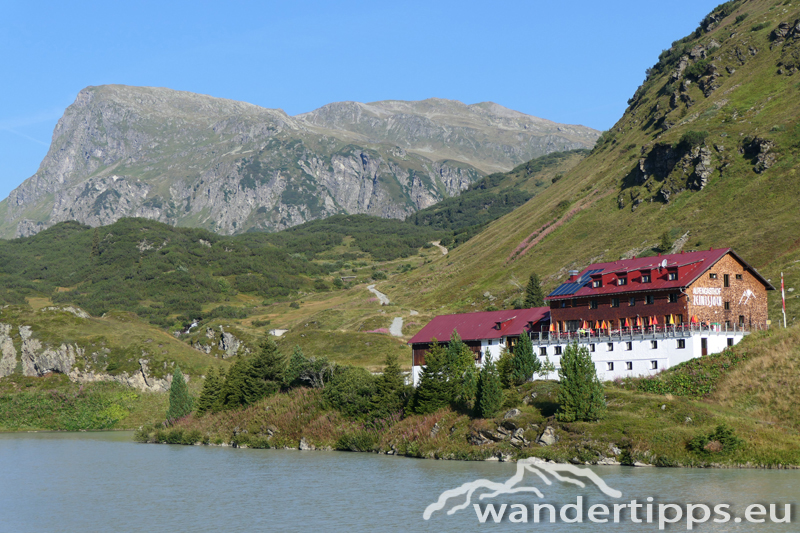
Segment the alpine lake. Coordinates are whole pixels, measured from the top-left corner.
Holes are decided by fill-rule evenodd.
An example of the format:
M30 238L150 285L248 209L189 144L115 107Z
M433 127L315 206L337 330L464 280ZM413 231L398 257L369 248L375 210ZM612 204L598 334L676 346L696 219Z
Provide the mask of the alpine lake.
M226 447L137 444L132 440L132 432L62 433L0 433L0 532L277 531L532 531L658 531L658 504L704 504L713 510L709 521L692 524L694 532L799 532L800 470L641 468L612 466L589 468L609 487L623 493L619 499L606 495L588 478L573 477L584 482L584 487L549 476L529 472L517 487L537 487L544 497L523 491L479 499L485 489L476 490L469 505L448 515L448 511L465 501L464 494L449 499L426 520L423 512L445 492L483 478L501 485L517 472L517 463L437 461L363 453L241 449ZM636 512L637 524L624 509L617 524L611 512L606 523L590 521L588 509L596 504L630 503L633 499L643 506ZM539 524L534 521L534 504L550 503L557 509L576 502L582 497L581 523L574 507L551 523L548 510L540 510ZM763 504L766 514L752 513L749 517L767 521L753 524L745 519L748 505ZM486 503L507 506L498 524L487 511ZM725 504L731 519L715 523L714 506ZM685 519L664 526L666 531L685 531L688 526ZM652 498L652 520L647 522L647 499ZM701 507L692 511L699 521L704 516ZM769 504L774 504L776 521L771 520ZM481 522L473 504L477 503L485 521ZM664 511L667 519L675 520L675 512ZM785 510L787 503L791 510L786 524ZM605 516L594 513L595 521Z

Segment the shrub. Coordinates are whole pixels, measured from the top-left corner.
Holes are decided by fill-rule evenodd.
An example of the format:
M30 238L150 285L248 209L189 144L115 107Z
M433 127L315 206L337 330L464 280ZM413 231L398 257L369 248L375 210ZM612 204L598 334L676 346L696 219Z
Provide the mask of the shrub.
M687 445L688 450L703 456L707 456L713 453L729 453L734 451L742 446L744 441L736 436L735 432L725 424L721 424L716 427L715 431L709 434L701 434L696 436L689 441Z
M709 134L707 131L696 131L690 130L683 134L678 143L678 147L687 151L695 147L703 144L707 138Z
M323 396L329 406L340 411L345 415L354 418L363 417L370 412L370 399L376 391L375 379L366 369L358 367L347 367L340 372L336 373L324 389Z

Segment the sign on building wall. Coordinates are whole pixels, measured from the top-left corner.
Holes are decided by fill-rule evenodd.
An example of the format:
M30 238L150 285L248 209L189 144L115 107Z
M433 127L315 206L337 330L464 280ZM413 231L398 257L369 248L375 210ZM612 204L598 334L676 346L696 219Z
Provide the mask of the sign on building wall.
M698 306L723 307L722 295L722 288L713 288L697 287L692 289L693 293L692 303Z

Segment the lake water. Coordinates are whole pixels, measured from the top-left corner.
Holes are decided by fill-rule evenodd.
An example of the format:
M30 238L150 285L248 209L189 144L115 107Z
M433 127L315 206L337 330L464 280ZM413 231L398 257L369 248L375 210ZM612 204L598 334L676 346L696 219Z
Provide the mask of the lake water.
M515 463L418 460L360 453L257 450L196 446L145 445L132 442L131 432L107 433L46 433L0 434L0 532L265 531L481 531L658 531L658 523L595 524L584 515L584 523L533 524L511 523L506 515L501 524L480 523L472 506L450 515L437 510L427 522L422 513L442 492L482 478L502 483L515 473ZM723 532L799 532L800 471L665 469L618 467L592 468L609 486L624 493L619 500L606 496L592 484L584 488L557 481L548 486L539 479L525 478L543 490L544 500L528 493L504 495L486 501L527 506L530 512L534 503L569 504L582 495L589 504L640 501L655 497L654 503L730 504L732 511L741 517L749 504L780 504L776 517L783 518L783 503L794 506L790 524L708 523L696 525L692 531ZM684 520L666 530L686 531Z

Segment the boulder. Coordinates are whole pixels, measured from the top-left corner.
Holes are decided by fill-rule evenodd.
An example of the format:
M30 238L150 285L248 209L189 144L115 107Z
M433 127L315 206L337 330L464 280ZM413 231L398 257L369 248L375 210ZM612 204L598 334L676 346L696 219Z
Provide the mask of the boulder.
M549 446L556 443L559 440L552 426L547 426L541 436L540 435L536 442L543 446Z
M305 437L304 437L300 440L298 449L301 451L307 451L312 450L315 448L313 446L308 443Z
M509 410L504 414L503 418L506 419L513 418L519 416L522 412L518 409L514 408Z

